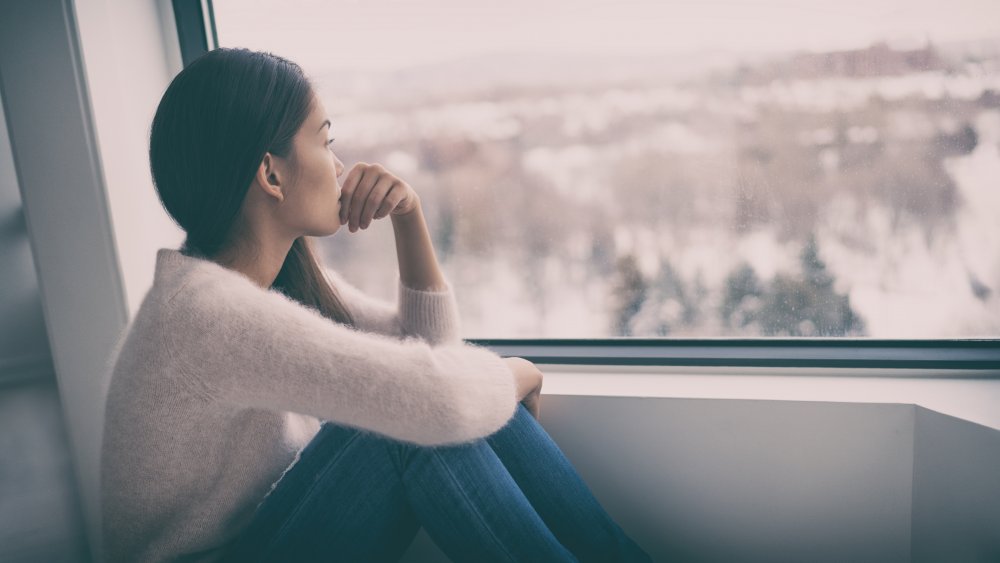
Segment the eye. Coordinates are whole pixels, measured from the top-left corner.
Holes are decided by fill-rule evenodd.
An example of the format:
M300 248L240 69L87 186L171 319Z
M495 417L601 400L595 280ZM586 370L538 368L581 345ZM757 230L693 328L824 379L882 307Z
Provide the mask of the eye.
M335 138L330 138L332 139L327 140L325 144L328 147L332 146L333 142L334 142Z

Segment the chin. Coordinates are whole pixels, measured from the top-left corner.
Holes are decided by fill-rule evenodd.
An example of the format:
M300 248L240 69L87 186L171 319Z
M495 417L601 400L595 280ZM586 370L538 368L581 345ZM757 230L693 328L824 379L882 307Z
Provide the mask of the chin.
M339 231L341 226L338 219L336 222L322 228L316 228L310 232L307 233L308 236L317 237L325 237L330 236L334 234Z
M340 226L338 221L338 224L335 225L325 231L321 236L330 236L334 234L340 230Z

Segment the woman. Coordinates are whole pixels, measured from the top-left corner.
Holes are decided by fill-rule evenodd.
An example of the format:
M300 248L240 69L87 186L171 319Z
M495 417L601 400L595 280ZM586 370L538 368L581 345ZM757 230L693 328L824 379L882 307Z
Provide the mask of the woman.
M454 292L437 265L417 193L382 166L358 163L338 185L345 168L332 151L326 110L298 65L275 55L241 49L216 49L197 59L175 77L161 99L151 127L150 160L154 182L165 209L187 233L183 248L158 250L154 282L117 349L108 397L101 472L106 556L112 561L395 561L404 553L421 526L454 561L646 561L650 558L613 522L536 419L543 374L526 359L506 358L460 340ZM346 224L351 232L391 216L399 262L398 305L371 298L317 261L308 237L329 236Z

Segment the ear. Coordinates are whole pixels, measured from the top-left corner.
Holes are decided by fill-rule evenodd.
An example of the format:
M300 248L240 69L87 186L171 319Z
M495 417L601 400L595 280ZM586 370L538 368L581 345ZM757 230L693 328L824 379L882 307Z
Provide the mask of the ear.
M283 202L284 197L283 186L280 180L276 159L268 151L264 156L255 177L256 182L267 194L276 198L279 202Z

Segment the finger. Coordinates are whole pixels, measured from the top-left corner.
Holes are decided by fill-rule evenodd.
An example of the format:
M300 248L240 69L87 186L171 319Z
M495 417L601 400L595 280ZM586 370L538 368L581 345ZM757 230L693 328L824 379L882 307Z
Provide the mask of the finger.
M539 409L539 404L537 396L532 399L529 409L534 418L538 419Z
M529 413L533 413L533 408L530 401L527 397L521 401L521 403Z
M354 192L356 191L357 185L368 165L362 161L354 165L349 172L342 186L340 217L341 224L346 224Z
M362 209L360 219L360 227L365 230L370 224L374 215L384 202L387 194L392 190L396 180L391 174L384 174L380 178L369 194Z
M348 213L348 224L350 232L353 232L359 228L362 208L369 194L377 182L384 171L380 165L375 164L365 170L364 174L360 180L352 198L352 206Z
M539 395L536 393L531 393L526 397L525 404L526 408L537 418L538 407L538 403Z
M401 196L397 196L396 194L400 189L400 184L396 183L385 197L374 215L374 219L380 219L388 215L390 211L396 207L401 199Z

